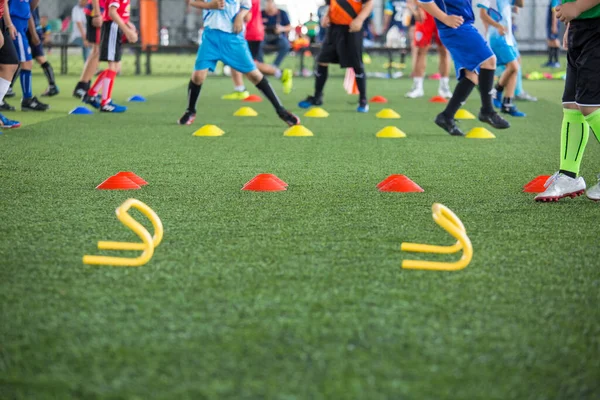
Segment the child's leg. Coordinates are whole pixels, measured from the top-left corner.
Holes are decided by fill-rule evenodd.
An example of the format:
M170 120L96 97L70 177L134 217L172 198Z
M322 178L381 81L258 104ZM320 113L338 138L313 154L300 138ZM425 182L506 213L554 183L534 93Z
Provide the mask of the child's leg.
M582 157L588 141L589 135L589 126L584 116L575 103L571 104L564 104L564 113L561 130L561 151L560 172L573 178L577 177L579 173Z
M256 69L246 74L246 76L265 96L271 103L275 109L279 113L285 109L269 82L259 70Z
M112 92L117 73L119 66L119 62L113 61L109 61L108 65L108 69L104 71L105 75L104 79L102 82L102 94L101 107L111 103Z
M196 106L198 98L199 98L202 86L208 74L208 69L193 71L191 79L188 85L188 102L187 111L194 114L196 113Z
M466 101L475 87L478 83L478 75L473 72L463 70L463 77L459 81L455 88L452 96L442 114L449 120L453 120L456 113L459 109Z
M103 86L103 83L105 79L107 74L107 70L103 70L97 77L94 83L90 87L87 92L87 93L90 97L94 97L98 95Z
M42 55L35 58L38 63L42 68L47 79L49 86L54 86L56 85L54 72L52 67L50 63L49 63L44 55Z
M231 72L231 76L234 87L234 91L238 92L242 92L246 90L243 80L243 74L236 70L232 69Z
M363 105L367 103L367 78L365 70L363 65L353 68L355 73L355 79L359 93L359 103Z
M324 63L318 63L315 73L315 93L314 97L318 99L322 98L324 88L328 78L328 64Z
M503 106L511 106L514 98L518 72L519 66L517 60L511 62L506 65L506 69L499 81L497 88L501 86L504 90Z
M21 62L20 81L23 94L23 99L29 99L33 97L32 90L32 60L27 60L29 61Z
M496 112L493 107L492 92L494 84L494 78L496 66L496 57L492 56L481 64L479 76L479 88L481 99L481 105L482 103L481 112L483 114L492 114Z

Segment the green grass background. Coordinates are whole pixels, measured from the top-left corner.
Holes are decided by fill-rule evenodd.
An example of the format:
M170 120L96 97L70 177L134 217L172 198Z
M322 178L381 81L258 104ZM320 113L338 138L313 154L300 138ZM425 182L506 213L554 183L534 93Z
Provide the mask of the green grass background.
M357 115L353 98L342 93L342 79L332 79L327 88L325 107L332 115L324 120L303 119L315 138L283 138L284 126L266 102L253 105L261 115L251 120L231 117L241 104L219 100L232 87L229 79L210 78L203 89L196 125L184 128L174 124L185 107L186 77L171 77L118 77L115 87L115 102L137 93L148 97L148 103L132 105L125 115L67 116L78 102L69 96L75 77L60 77L61 95L49 101L53 108L45 114L9 113L25 125L0 137L0 399L105 399L596 399L600 397L600 334L599 205L583 198L552 204L535 204L532 195L521 192L522 186L537 175L553 173L558 167L561 81L526 82L526 89L540 98L538 103L519 104L528 115L490 141L449 137L431 122L441 106L402 98L411 81L369 80L369 95L383 94L403 117L397 121L377 120L374 114L383 107L374 104L369 115ZM157 212L165 226L164 240L148 264L140 268L91 267L81 264L83 254L97 254L97 240L136 240L115 218L114 209L130 196L145 202ZM451 238L432 221L430 207L438 201L453 209L464 222L474 246L474 260L464 271L452 273L408 271L400 269L401 260L420 256L399 252L403 240L448 245ZM141 190L126 192L97 191L95 186L120 170L132 170L151 183ZM285 193L253 193L239 191L245 182L260 172L274 173L291 185ZM406 174L426 190L420 194L379 193L374 186L392 172ZM591 185L600 169L600 145L591 138L581 172ZM312 89L312 80L297 80L294 94L281 97L291 108ZM193 138L192 131L207 123L219 125L227 134L218 138ZM406 140L375 139L375 132L392 123L407 133ZM476 113L479 99L475 92L465 107ZM436 82L426 82L427 95L436 94ZM43 89L40 74L33 82L38 93ZM463 121L464 129L480 125Z

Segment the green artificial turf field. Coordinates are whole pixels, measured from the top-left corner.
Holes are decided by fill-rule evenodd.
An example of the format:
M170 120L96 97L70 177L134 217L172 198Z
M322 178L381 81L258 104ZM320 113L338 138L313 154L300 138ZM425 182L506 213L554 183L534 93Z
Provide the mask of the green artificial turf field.
M126 398L131 399L598 399L600 395L600 266L598 249L600 205L583 198L539 205L521 187L537 175L553 173L558 167L561 81L526 82L526 89L540 98L538 103L518 104L529 115L490 141L449 137L431 122L440 108L424 100L404 100L411 81L370 80L369 95L384 95L403 118L394 122L374 118L383 105L373 105L370 115L357 115L352 97L343 94L340 77L330 81L326 93L327 119L302 119L315 134L313 138L283 138L285 127L266 102L251 105L261 114L250 120L231 116L241 104L219 100L232 84L225 78L210 79L204 87L195 126L183 128L174 124L185 107L187 77L118 77L115 87L115 102L137 93L148 97L148 103L133 104L125 115L67 116L67 111L79 104L69 96L76 77L59 77L63 94L49 101L53 108L46 114L7 113L23 122L23 127L0 136L0 399ZM164 239L150 262L139 269L83 266L82 255L98 253L97 240L137 240L115 218L114 209L130 196L147 203L158 213L165 227ZM455 260L457 256L423 256L400 253L401 241L450 245L452 239L431 220L431 206L435 201L449 206L463 221L475 248L473 261L464 271L448 273L401 270L401 260L413 258ZM94 186L121 170L132 170L151 184L136 191L98 191ZM285 193L245 193L239 189L256 174L274 173L290 185ZM374 186L390 174L406 174L426 190L422 194L379 193ZM591 138L581 172L591 185L600 169L600 145ZM312 90L312 79L298 79L293 95L281 97L290 108ZM397 140L375 139L375 133L386 125L398 125L409 137ZM208 123L220 126L227 134L216 138L192 137L194 130ZM465 108L477 112L478 96L475 92ZM425 82L428 95L436 94L436 82ZM34 83L39 94L42 78L38 74ZM477 122L465 121L463 128L479 126Z

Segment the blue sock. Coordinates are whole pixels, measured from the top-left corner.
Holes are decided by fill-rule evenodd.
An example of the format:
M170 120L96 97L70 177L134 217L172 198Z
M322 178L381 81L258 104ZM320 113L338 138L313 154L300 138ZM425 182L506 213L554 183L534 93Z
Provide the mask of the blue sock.
M20 74L20 81L22 89L24 99L28 99L33 97L32 94L32 75L31 70L25 70L21 69Z
M515 90L515 94L516 96L520 95L523 91L522 78L522 69L520 65L519 68L517 76L517 81Z

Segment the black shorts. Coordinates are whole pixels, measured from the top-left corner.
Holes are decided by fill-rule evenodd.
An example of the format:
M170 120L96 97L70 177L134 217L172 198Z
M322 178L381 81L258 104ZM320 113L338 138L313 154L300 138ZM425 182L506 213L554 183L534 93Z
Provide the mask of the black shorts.
M263 63L264 61L263 42L261 41L248 41L248 44L253 60Z
M320 63L327 63L338 64L343 68L363 68L362 60L363 46L363 31L350 33L348 26L336 25L331 25L327 31L327 35L322 45L321 51L316 59Z
M40 42L37 46L32 43L31 35L28 30L26 34L31 50L32 58L35 58L40 57L45 55L42 42L43 38L43 32L38 31L37 33L39 38L40 38Z
M94 44L96 44L100 43L101 35L101 28L94 27L92 21L93 18L89 15L86 15L86 39L89 43Z
M109 61L116 62L121 61L122 53L122 39L123 33L115 22L109 21L105 21L102 26L100 49L100 61Z
M4 44L0 50L0 64L7 65L18 65L19 61L13 40L5 27L5 24L2 18L0 18L0 28L2 32L4 40Z
M563 103L575 103L581 106L600 106L600 18L593 19L573 20L570 24L568 35L568 61L565 88L563 96Z

